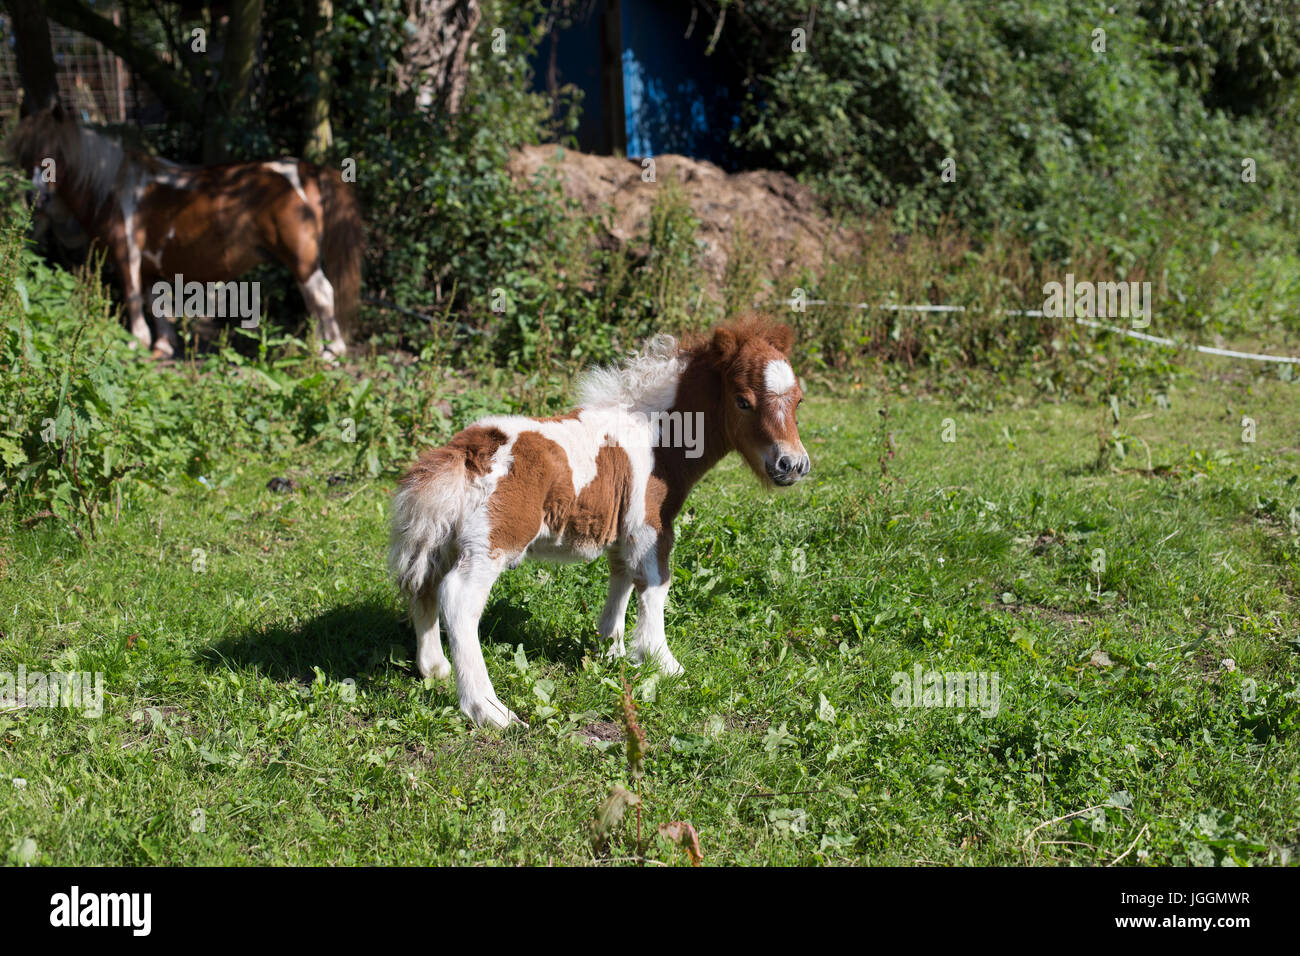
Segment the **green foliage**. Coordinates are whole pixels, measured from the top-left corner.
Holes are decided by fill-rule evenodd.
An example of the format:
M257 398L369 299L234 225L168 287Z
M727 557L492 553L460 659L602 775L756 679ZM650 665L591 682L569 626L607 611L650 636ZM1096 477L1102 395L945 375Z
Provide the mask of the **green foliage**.
M876 461L883 394L872 387L837 398L812 388L799 419L815 468L807 484L770 494L734 456L700 484L679 521L667 625L682 677L626 666L645 745L632 747L643 768L642 847L636 843L636 804L620 793L591 827L593 808L634 778L619 696L624 665L604 659L592 626L604 597L607 565L520 566L495 586L481 628L486 665L499 694L531 727L506 733L467 727L450 682L419 682L412 634L383 568L390 477L327 485L339 453L317 446L220 453L205 483L181 482L128 506L84 549L41 526L0 539L0 657L28 669L102 671L106 694L102 718L58 707L0 714L0 855L31 864L636 864L642 858L686 867L689 831L655 825L689 819L709 864L1027 865L1275 865L1295 862L1295 822L1300 811L1300 614L1300 493L1294 437L1300 424L1294 386L1264 378L1225 380L1220 366L1182 380L1164 405L1120 399L1124 430L1149 442L1154 468L1091 468L1097 409L1079 402L1006 403L987 413L895 388L887 398L891 488L882 500ZM892 691L916 669L1000 675L999 710L986 718L970 707L898 707ZM1243 408L1261 423L1256 444L1239 441ZM268 478L295 476L297 492L271 493ZM940 439L943 418L956 419L955 442Z
M1185 82L1199 90L1208 104L1237 113L1271 113L1296 93L1294 81L1300 74L1300 6L1293 0L1232 0L1205 4L1190 0L1144 0L1139 6L1140 14L1152 24L1165 47L1163 57L1176 64Z
M500 287L517 294L523 279L552 262L569 259L570 209L554 183L517 184L506 169L512 150L538 139L551 123L550 103L527 91L527 56L537 40L538 5L531 3L485 3L462 113L454 116L414 108L413 93L398 94L387 65L400 55L405 36L405 5L392 2L379 5L352 4L336 12L332 57L349 80L334 101L335 154L357 161L357 186L368 223L365 277L367 294L420 311L443 314L448 306L473 327L493 324L492 295ZM367 328L378 332L379 344L393 345L408 333L424 337L418 326L392 312L372 312ZM509 45L505 54L490 53L493 29L505 29Z
M1265 121L1222 115L1162 61L1153 26L1136 12L1093 1L967 4L930 0L885 4L838 4L818 10L806 53L791 52L788 30L768 30L769 24L808 26L804 7L784 0L764 0L746 5L733 39L758 78L733 137L753 165L777 165L821 185L834 200L859 208L890 207L899 225L910 230L951 218L977 234L997 226L1028 239L1037 258L1065 259L1081 235L1106 248L1121 268L1149 255L1166 234L1162 217L1174 213L1218 225L1225 210L1240 216L1265 209L1275 222L1274 245L1296 221L1296 201L1283 173L1287 154ZM1295 26L1283 23L1287 1L1262 6L1271 13L1229 38L1210 31L1203 41L1215 51L1188 54L1221 77L1229 63L1259 81L1243 79L1234 83L1260 100L1282 95L1295 73ZM1151 4L1186 14L1174 20L1150 12L1169 32L1201 29L1198 11L1221 24L1223 5ZM1246 186L1240 179L1242 157L1257 159L1260 181ZM942 181L943 163L955 162L955 182ZM1099 29L1104 31L1105 52L1097 48Z
M165 367L136 352L108 300L93 262L76 275L44 266L23 246L23 219L11 219L0 246L0 495L15 502L14 516L27 521L49 516L82 535L96 535L104 513L193 481L209 486L222 480L214 471L234 453L255 458L311 445L334 456L334 467L349 474L388 475L403 467L421 446L435 444L449 434L450 422L438 406L503 410L500 400L485 400L473 389L450 397L429 345L417 363L399 365L381 357L361 379L318 364L300 340L259 330L242 351L227 345L182 367Z

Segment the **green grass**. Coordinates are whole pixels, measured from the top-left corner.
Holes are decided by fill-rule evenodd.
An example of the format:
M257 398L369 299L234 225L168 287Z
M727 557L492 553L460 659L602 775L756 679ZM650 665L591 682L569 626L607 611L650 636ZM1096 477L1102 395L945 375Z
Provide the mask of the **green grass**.
M815 474L792 491L768 495L734 457L697 488L680 522L667 632L686 675L665 680L629 667L648 744L643 792L645 826L684 818L698 827L706 864L1065 864L1279 863L1294 859L1300 838L1300 754L1296 745L1300 668L1300 391L1273 378L1221 362L1179 376L1164 402L1120 407L1126 441L1127 456L1097 468L1099 405L1010 402L977 414L936 396L814 388L801 419ZM618 726L619 668L600 659L593 624L604 597L605 567L526 565L500 579L481 628L489 670L501 699L532 724L530 731L474 731L460 718L451 684L423 685L413 669L413 636L383 566L390 478L326 485L343 461L310 452L286 461L246 461L158 491L140 511L127 508L86 545L42 523L0 543L0 661L4 669L103 671L107 698L100 720L65 709L0 713L0 854L46 864L593 863L587 822L613 784L628 781ZM957 708L899 709L890 702L894 673L923 670L996 672L1002 696L994 718ZM631 856L630 816L611 842L615 862ZM655 843L649 859L686 866L684 855ZM881 476L882 408L895 452ZM294 478L298 492L267 491L274 475ZM1256 443L1241 442L1243 413L1258 422ZM954 419L956 441L941 441L944 418Z

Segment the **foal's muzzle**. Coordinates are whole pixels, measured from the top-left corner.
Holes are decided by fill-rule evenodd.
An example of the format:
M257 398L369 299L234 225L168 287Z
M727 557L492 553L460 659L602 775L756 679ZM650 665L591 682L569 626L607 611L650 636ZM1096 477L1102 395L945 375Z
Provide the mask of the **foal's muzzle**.
M765 463L767 473L773 482L782 486L790 486L808 474L811 468L810 457L806 454L797 454L783 453L773 462Z

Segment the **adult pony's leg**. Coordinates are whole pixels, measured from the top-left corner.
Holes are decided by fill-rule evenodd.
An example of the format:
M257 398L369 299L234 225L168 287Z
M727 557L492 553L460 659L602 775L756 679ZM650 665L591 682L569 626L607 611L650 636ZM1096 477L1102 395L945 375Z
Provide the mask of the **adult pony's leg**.
M149 325L145 317L145 304L141 282L139 256L132 257L124 240L118 249L118 243L114 243L113 257L123 284L123 289L130 332L135 339L139 347L149 349L153 343Z
M607 600L597 625L599 635L610 642L604 653L611 659L624 657L625 652L624 639L626 611L633 586L632 574L621 552L621 546L617 544L608 551L610 573Z
M141 347L152 348L153 357L168 358L175 354L171 340L164 335L155 340L145 313L149 304L144 288L140 242L135 216L137 199L133 185L128 184L125 192L120 195L121 218L110 230L110 243L122 281L131 333Z
M160 304L157 297L153 296L145 278L142 299L145 310L153 317L153 337L152 354L157 358L171 358L179 348L180 342L172 322L172 317ZM180 307L180 303L173 303L173 309Z
M154 357L168 358L172 356L173 350L170 343L165 337L155 344L150 326L145 316L144 296L140 290L138 283L133 287L130 283L126 284L127 313L129 318L131 333L142 348L150 348Z
M332 361L348 352L342 326L354 316L359 289L362 230L360 216L354 196L337 171L323 169L308 163L297 163L290 172L278 164L270 164L289 179L308 209L286 207L276 225L276 232L285 254L284 262L292 269L308 309L317 322L322 358ZM307 195L318 192L319 201Z
M454 669L460 708L475 724L504 728L515 722L524 723L498 699L487 672L479 641L478 626L490 590L503 567L502 563L482 554L464 551L456 565L444 576L439 589L439 601L448 629L451 658Z
M321 356L328 361L343 356L347 350L339 324L336 319L334 289L317 263L311 273L303 277L301 269L298 274L298 286L309 311L318 322L318 333L321 344Z

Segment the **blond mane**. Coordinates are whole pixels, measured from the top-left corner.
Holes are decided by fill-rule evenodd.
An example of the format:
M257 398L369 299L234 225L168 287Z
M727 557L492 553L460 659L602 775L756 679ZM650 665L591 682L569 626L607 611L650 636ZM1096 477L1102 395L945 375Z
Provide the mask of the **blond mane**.
M621 406L633 411L663 411L671 407L675 399L679 380L686 364L686 358L674 336L661 334L652 338L638 351L619 364L593 367L582 373L577 384L578 403L581 408L593 408Z

